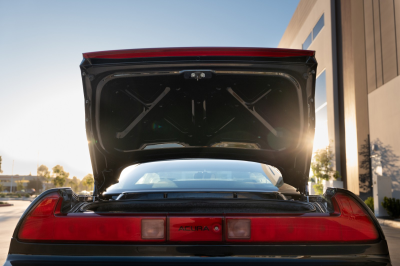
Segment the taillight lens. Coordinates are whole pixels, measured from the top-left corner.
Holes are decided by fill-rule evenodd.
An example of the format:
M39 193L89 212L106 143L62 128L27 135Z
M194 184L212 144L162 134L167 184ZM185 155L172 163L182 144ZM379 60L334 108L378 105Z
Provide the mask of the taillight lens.
M249 219L229 219L227 222L227 235L228 239L250 239L251 233L251 220Z
M52 193L40 201L32 211L25 218L19 230L18 237L21 241L70 242L141 242L146 241L159 242L165 241L165 225L166 218L163 216L152 216L148 217L144 216L131 216L124 214L118 215L112 214L79 213L61 214L59 210L61 206L62 200L58 193Z
M353 241L374 240L378 238L379 236L378 232L369 215L355 200L348 196L341 193L339 193L334 196L332 200L335 205L335 200L339 206L334 207L339 209L335 210L340 213L340 230L341 236L343 241Z
M245 217L239 216L226 216L226 225L228 229L227 238L227 242L274 243L301 243L354 242L373 241L379 239L379 234L368 213L351 197L342 193L338 193L331 199L336 212L327 214L325 213L310 213L294 215L283 215L275 214L246 217L251 221L251 235L247 238L234 236L234 229L237 222ZM244 225L239 225L237 231L243 231Z
M164 239L165 237L165 231L164 220L162 219L142 219L142 225L141 223L142 233L142 238L145 239Z
M51 195L40 202L40 204L34 209L30 215L32 217L46 217L51 215L54 213L54 209L59 199L58 195L55 192L54 195Z
M54 236L53 234L54 222L53 218L55 208L60 198L59 193L52 193L38 203L38 204L28 215L25 219L20 230L17 238L27 240L52 240Z

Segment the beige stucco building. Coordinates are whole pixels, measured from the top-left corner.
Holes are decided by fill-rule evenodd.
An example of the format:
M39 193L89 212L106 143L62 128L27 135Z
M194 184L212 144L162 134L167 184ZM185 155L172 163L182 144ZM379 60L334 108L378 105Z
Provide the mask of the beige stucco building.
M332 149L335 154L335 167L342 175L345 187L364 198L372 195L372 173L378 173L392 179L392 188L389 194L400 199L400 103L400 22L400 0L301 0L279 44L279 48L287 48L315 50L318 63L316 90L316 130L314 150L327 145L332 141ZM375 147L375 152L379 153L382 168L381 172L372 169L370 159L371 147Z

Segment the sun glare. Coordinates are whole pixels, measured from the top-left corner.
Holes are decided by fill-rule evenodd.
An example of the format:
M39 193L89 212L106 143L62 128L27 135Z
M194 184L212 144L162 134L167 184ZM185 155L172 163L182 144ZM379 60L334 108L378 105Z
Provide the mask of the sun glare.
M329 145L329 141L328 130L327 121L324 121L321 126L316 127L315 132L314 142L313 149L313 154L316 150L321 149Z

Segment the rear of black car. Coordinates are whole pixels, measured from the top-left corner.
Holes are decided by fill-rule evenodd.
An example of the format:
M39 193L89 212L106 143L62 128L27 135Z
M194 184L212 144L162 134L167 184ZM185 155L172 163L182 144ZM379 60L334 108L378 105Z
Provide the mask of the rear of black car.
M163 263L169 265L182 265L186 264L203 265L204 263L242 265L243 263L293 265L390 265L390 261L386 241L379 225L366 206L353 194L343 189L331 189L322 197L309 197L309 201L293 200L285 200L278 196L245 192L225 193L223 197L218 197L216 192L212 195L183 198L181 193L169 193L169 198L157 197L156 193L149 199L148 193L125 195L126 199L116 201L92 202L80 201L70 189L54 189L46 192L33 202L20 221L12 238L6 265L85 265L105 265L120 264L152 265L156 263ZM237 205L242 211L232 209ZM188 208L188 200L193 207ZM321 204L327 209L320 209ZM204 213L204 209L208 209L208 213Z
M389 253L384 235L374 215L358 197L347 190L330 188L323 196L309 196L306 187L309 173L314 129L314 94L316 67L314 52L310 51L252 48L167 48L85 53L81 68L84 87L87 135L95 180L94 196L78 196L70 188L54 189L42 193L23 214L11 240L9 255L5 265L132 265L188 265L221 264L226 265L261 264L300 265L390 265Z

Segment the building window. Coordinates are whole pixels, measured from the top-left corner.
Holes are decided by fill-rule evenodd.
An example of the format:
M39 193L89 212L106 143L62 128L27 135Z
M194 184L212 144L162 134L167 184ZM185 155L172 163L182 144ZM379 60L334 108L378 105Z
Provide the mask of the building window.
M323 14L313 29L313 40L315 39L323 27L324 25L324 14Z
M309 45L310 46L313 41L317 36L324 26L324 15L323 13L321 17L318 21L314 27L312 31L308 36L302 45L302 49L308 49Z
M312 42L312 34L311 32L303 44L302 47L303 50L307 49L311 44Z
M316 121L315 127L314 148L314 152L319 149L323 148L329 145L328 128L327 104L326 83L326 74L325 70L316 78L315 95L315 123Z

